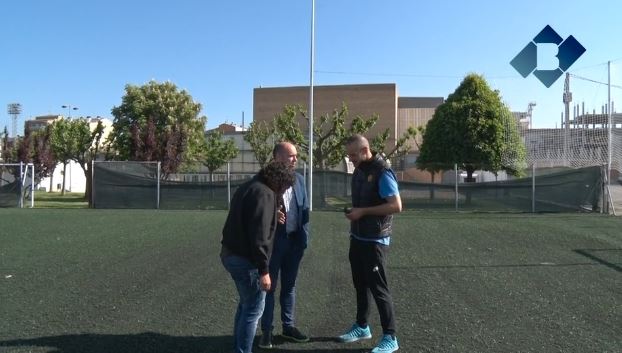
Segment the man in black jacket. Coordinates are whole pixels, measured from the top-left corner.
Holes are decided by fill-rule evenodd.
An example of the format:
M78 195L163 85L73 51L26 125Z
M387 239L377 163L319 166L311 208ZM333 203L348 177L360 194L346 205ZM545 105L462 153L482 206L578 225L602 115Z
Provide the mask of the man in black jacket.
M240 186L236 191L231 201L229 213L223 229L221 259L224 266L234 280L239 296L239 300L234 322L234 353L250 353L258 321L263 312L266 292L271 286L268 266L272 250L277 220L277 206L282 197L283 192L294 184L295 178L293 169L287 164L280 162L271 162L263 168L254 178Z
M371 297L375 299L380 317L383 334L378 343L371 353L393 353L399 348L397 340L392 296L388 286L387 273L387 257L392 231L392 214L401 212L402 206L396 176L385 161L378 155L372 154L368 140L360 135L354 135L346 141L346 149L349 160L354 164L355 168L352 178L351 192L352 196L352 208L346 211L346 216L350 223L350 244L349 257L356 296L357 309L356 320L351 329L338 338L343 342L352 342L373 337L368 322Z

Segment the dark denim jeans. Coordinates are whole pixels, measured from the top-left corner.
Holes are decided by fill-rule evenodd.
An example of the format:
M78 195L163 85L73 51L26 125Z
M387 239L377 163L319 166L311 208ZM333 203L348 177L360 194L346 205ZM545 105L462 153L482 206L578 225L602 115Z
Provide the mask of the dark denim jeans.
M232 255L221 258L222 263L233 279L239 295L239 302L235 316L233 337L234 339L234 353L251 353L258 321L262 314L264 309L266 292L261 290L259 283L259 276L258 269L251 262L244 258Z
M295 285L300 263L303 256L304 250L299 239L295 239L287 236L284 232L277 231L269 267L270 276L272 285L266 296L264 313L261 319L261 328L263 332L271 331L273 327L275 300L275 291L278 285L279 272L281 276L280 304L281 306L281 321L283 327L293 327L295 324Z

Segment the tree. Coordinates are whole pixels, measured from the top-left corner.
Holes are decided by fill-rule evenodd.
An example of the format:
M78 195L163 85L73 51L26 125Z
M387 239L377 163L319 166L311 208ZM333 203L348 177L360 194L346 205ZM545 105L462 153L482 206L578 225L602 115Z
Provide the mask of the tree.
M314 167L323 170L327 170L341 163L346 155L344 143L352 134L364 134L376 124L380 117L375 115L366 118L358 116L353 119L349 127L345 124L349 114L347 105L343 104L339 110L335 109L332 114L321 115L318 120L314 120ZM301 155L304 160L308 152L308 138L303 134L298 121L298 116L302 116L308 122L306 112L299 106L285 106L284 111L275 117L274 122L277 138L291 141L301 147L303 153ZM372 151L383 154L386 159L398 158L408 153L410 146L408 142L416 137L418 130L411 126L397 141L393 148L386 150L386 145L390 135L390 130L386 129L383 133L375 136L369 141Z
M344 143L352 134L367 132L380 118L376 115L367 118L359 116L353 118L349 128L346 124L349 112L345 102L339 110L335 109L331 114L325 114L314 120L314 139L313 162L315 167L321 170L327 170L334 167L343 161L346 155ZM277 138L281 140L288 140L299 146L302 152L301 156L304 160L309 152L308 139L302 132L298 119L300 115L305 121L308 129L309 120L306 112L300 105L294 106L285 106L282 113L276 115L274 121Z
M370 142L370 147L373 151L380 152L384 154L385 159L390 160L395 160L405 155L409 152L411 147L408 143L411 139L419 147L416 138L418 134L421 135L425 128L421 126L417 128L410 126L402 135L401 137L396 140L395 146L387 151L386 148L386 142L391 134L388 128L382 134L375 136Z
M63 163L63 169L62 173L63 177L61 192L61 195L64 195L65 191L66 174L67 164L72 160L72 156L75 155L73 136L71 129L70 120L61 119L53 122L51 130L50 140L51 148L58 162Z
M174 173L181 169L190 167L197 164L202 160L205 141L204 132L206 117L200 116L201 104L194 102L191 96L184 90L179 91L177 87L172 82L159 83L155 81L151 81L142 86L126 85L121 105L112 109L113 120L113 130L108 137L109 149L107 158L119 160L157 160L162 162L162 177L167 178L169 174Z
M91 206L92 179L91 162L96 158L102 145L101 139L103 135L104 129L103 124L99 120L92 132L88 121L83 118L69 120L63 119L53 122L51 129L52 131L50 139L52 148L59 161L63 163L63 185L60 193L64 195L65 187L66 164L73 160L79 164L84 173L86 182L85 198Z
M218 130L208 133L206 140L205 157L203 164L208 168L210 175L210 181L213 181L213 173L226 163L237 156L239 151L232 139L223 139L223 134Z
M271 158L273 148L275 141L275 136L276 132L273 125L270 125L262 121L260 122L252 122L244 136L244 140L249 143L258 162L262 169Z
M458 163L459 167L467 172L467 181L473 181L472 175L475 170L486 170L495 173L501 170L505 170L512 175L521 175L521 166L525 164L525 150L508 108L502 101L498 91L493 91L481 75L471 74L466 76L454 93L450 94L447 100L437 108L432 118L427 124L417 162L418 168L432 172L453 168L454 163Z
M76 141L75 148L75 154L71 159L79 164L83 171L85 176L86 182L85 198L88 202L90 208L92 205L92 163L100 153L100 149L103 145L101 140L104 132L104 127L101 121L98 121L94 129L91 131L89 123L86 119L79 119L77 120L72 120L73 128L73 135Z
M50 139L51 139L52 128L49 124L44 130L38 131L32 134L32 151L33 153L32 162L35 168L35 181L36 179L38 184L44 177L50 177L50 185L49 192L52 192L52 176L57 164L56 158L53 152Z
M380 117L376 114L369 117L356 116L352 119L350 125L346 124L349 112L345 102L340 109L333 110L332 114L325 114L314 120L314 139L313 160L314 168L321 170L328 170L343 162L346 155L345 142L352 134L363 134L367 132L376 124ZM300 118L304 118L308 129L309 121L306 113L300 105L295 106L285 106L282 113L276 115L273 122L276 140L289 140L299 146L301 159L305 160L309 152L308 139L302 132L299 122ZM407 153L409 148L408 141L416 136L417 129L411 128L401 138L396 141L396 146L388 151L388 156L384 151L391 132L387 129L384 133L374 137L370 142L373 151L377 153L383 153L386 158L397 157ZM325 196L327 192L325 188L328 182L324 179L319 190L322 204L326 202ZM322 178L326 177L326 173L322 173Z
M22 163L26 164L31 163L34 167L34 180L36 185L40 183L42 179L52 175L56 162L49 140L51 131L49 125L45 130L35 131L26 128L23 137L17 137L9 144L8 135L5 128L4 136L2 142L3 162L10 163ZM20 180L20 176L21 172L19 168L10 168L9 171L13 175L15 180Z

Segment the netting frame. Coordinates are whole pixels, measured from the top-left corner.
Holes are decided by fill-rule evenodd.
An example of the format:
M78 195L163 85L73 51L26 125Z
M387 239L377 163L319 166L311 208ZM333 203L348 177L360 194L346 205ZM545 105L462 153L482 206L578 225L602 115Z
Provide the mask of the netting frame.
M33 163L25 163L21 162L19 163L0 163L0 168L5 167L19 167L20 172L19 181L19 196L16 207L19 208L24 208L24 201L25 197L29 196L30 201L30 208L34 208L34 204L35 168ZM26 188L26 182L28 178L28 175L30 175L30 188ZM29 191L29 195L28 195L27 191Z

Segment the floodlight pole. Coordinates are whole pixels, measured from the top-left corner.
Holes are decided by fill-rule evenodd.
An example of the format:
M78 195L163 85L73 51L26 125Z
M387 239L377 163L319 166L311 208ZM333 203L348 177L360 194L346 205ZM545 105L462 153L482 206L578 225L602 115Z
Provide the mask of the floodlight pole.
M12 137L15 138L17 137L17 123L19 116L22 111L22 107L20 103L11 103L7 105L7 110L8 114L12 116Z
M309 167L308 189L309 209L311 212L313 209L313 140L314 142L313 133L314 120L313 117L313 104L314 82L314 50L315 45L314 40L314 30L315 4L315 0L312 0L311 19L311 37L310 60L310 80L309 103L309 110L308 108L309 116L309 130L308 145Z

